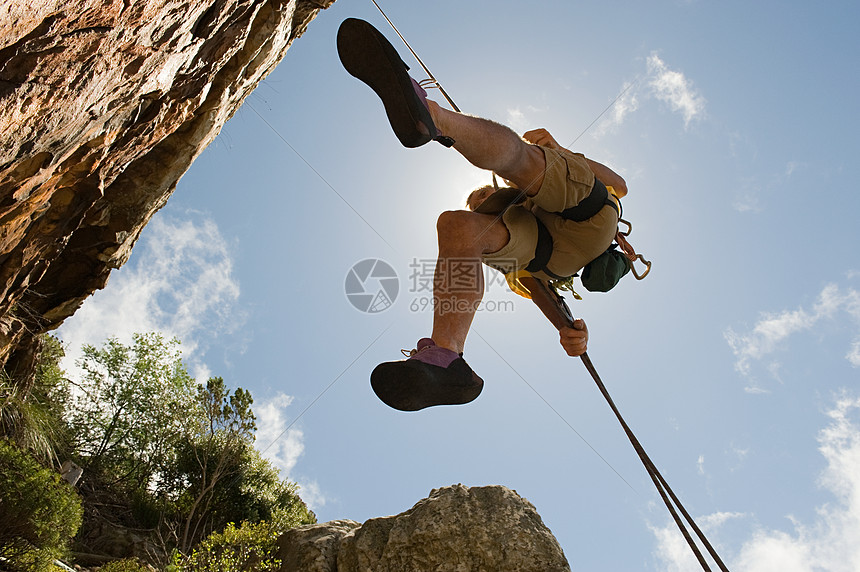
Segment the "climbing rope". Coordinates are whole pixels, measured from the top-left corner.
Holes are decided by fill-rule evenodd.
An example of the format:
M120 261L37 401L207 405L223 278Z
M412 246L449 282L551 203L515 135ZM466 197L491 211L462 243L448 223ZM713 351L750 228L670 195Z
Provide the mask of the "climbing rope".
M680 516L679 511L705 547L722 572L730 572L718 554L656 467L622 416L596 370L587 353L582 353L581 360L615 415L657 489L672 517L703 569L707 572L711 569ZM529 291L533 301L556 328L573 327L574 318L563 298L542 281L530 276L520 276L520 281Z

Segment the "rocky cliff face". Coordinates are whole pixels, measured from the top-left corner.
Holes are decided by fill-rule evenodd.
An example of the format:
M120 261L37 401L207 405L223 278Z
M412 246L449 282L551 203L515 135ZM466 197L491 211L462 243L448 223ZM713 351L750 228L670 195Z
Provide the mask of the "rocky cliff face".
M372 519L363 524L347 520L307 526L290 531L280 538L279 546L283 572L570 572L570 567L558 543L530 503L506 487L494 486L469 488L458 485L432 491L429 497L420 501L411 509L396 516Z
M123 265L143 227L168 198L181 176L260 81L272 70L319 10L330 6L335 0L4 0L0 6L0 366L25 378L31 370L37 334L54 328L73 313L87 296L106 284L110 271Z

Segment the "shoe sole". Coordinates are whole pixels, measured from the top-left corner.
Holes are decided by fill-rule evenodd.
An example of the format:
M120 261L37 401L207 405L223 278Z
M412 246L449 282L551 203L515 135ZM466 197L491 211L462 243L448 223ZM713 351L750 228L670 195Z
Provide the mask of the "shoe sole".
M358 19L350 18L344 21L339 28L337 36L337 47L340 60L344 67L349 73L369 86L381 99L391 126L402 145L409 148L421 146L432 140L436 130L429 112L416 94L405 65L395 49L380 32L367 22Z
M484 382L466 364L460 357L448 369L412 361L389 362L378 365L371 374L371 385L377 397L387 405L401 411L417 411L428 407L440 405L463 405L476 399L482 391ZM463 379L467 374L469 381L464 383Z

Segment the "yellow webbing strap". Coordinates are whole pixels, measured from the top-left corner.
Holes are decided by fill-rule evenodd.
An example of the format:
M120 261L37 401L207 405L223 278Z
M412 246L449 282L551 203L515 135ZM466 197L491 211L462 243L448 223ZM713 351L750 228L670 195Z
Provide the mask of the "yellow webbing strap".
M518 270L505 274L506 281L511 291L527 299L533 299L531 293L524 283L522 279L531 280L535 280L532 274L526 270ZM553 281L551 287L557 290L563 290L570 291L575 299L582 300L582 298L573 288L573 277L560 281Z
M521 277L531 277L531 273L525 270L520 270L514 271L505 274L506 281L510 289L515 293L527 299L533 299L528 289L524 286L520 280Z
M605 185L611 199L615 203L617 212L619 213L619 219L621 216L621 207L620 200L614 188L609 185Z

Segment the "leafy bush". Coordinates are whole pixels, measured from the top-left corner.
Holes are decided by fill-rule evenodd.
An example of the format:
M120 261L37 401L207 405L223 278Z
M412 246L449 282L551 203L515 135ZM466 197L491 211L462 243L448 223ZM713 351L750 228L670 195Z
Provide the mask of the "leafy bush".
M205 539L213 538L204 552L211 561L216 540L223 543L239 542L235 558L252 558L238 539L244 533L260 539L267 527L279 530L315 521L315 517L298 496L296 484L281 479L277 471L254 447L255 418L251 393L239 387L232 391L221 377L212 377L203 385L192 379L181 359L178 340L167 340L158 333L136 334L128 346L111 337L100 348L85 345L80 362L81 378L70 382L75 388L66 413L71 457L86 470L79 487L88 507L81 534L85 539L99 531L98 515L110 512L112 525L153 531L152 538L165 553L176 548L180 561ZM228 529L228 523L245 522L264 524ZM260 552L258 563L269 562Z
M81 523L82 515L81 501L71 486L60 478L59 474L43 467L26 452L13 445L4 439L0 439L0 555L13 570L41 570L50 569L52 561L64 554L67 542L75 535Z
M248 572L273 572L279 570L280 562L275 556L276 542L285 529L270 521L262 521L258 523L243 522L238 528L231 522L222 532L213 533L199 544L190 557L180 564L180 570L199 572L220 572L226 570Z

